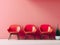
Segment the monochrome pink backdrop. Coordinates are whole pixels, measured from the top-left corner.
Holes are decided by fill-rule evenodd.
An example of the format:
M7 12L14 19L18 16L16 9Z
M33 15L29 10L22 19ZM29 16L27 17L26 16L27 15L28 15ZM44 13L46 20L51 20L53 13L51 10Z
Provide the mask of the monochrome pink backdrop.
M49 24L53 26L55 29L58 23L59 25L59 29L60 27L60 1L58 0L0 0L0 38L3 39L8 38L9 34L7 30L10 25L13 24L19 24L24 27L26 24L35 24L36 26L40 26L42 24Z

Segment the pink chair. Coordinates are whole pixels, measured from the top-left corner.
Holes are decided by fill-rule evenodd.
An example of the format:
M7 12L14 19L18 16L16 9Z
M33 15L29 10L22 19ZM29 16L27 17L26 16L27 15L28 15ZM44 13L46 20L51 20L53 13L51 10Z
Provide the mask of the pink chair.
M51 37L55 38L55 32L52 26L48 24L43 24L39 27L40 31L40 36L42 40L43 36L47 36L45 35L49 36L49 39L53 38Z
M11 25L8 30L8 31L10 34L8 39L12 38L11 37L11 35L17 35L17 38L20 39L19 36L19 31L21 30L21 26L20 25L16 25L15 23L15 25Z
M30 35L34 36L34 40L35 38L35 34L37 30L36 26L31 24L29 24L25 26L24 31L25 35L25 39L27 39L27 36Z

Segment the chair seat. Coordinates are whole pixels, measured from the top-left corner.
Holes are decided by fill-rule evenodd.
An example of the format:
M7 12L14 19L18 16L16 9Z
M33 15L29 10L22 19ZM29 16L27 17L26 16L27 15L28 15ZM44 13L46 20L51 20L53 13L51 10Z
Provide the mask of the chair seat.
M52 32L41 32L41 34L50 34Z
M12 33L19 33L17 32L9 32Z

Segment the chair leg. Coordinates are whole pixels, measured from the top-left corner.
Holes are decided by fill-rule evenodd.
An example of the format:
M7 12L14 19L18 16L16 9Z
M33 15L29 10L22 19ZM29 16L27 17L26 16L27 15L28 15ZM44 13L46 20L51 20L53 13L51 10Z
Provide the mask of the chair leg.
M19 33L10 33L8 40L11 39L11 35L16 35L19 41L20 38L18 34Z
M36 37L33 33L34 39L36 39Z
M19 41L20 39L20 38L17 32L17 37Z
M27 39L28 35L25 35L25 39ZM35 38L33 39L36 39L35 35L31 35Z
M12 33L10 33L8 40L11 38Z
M49 33L49 39L52 39L51 35Z
M25 39L27 39L27 35L25 35Z
M40 39L43 39L42 35L40 35Z

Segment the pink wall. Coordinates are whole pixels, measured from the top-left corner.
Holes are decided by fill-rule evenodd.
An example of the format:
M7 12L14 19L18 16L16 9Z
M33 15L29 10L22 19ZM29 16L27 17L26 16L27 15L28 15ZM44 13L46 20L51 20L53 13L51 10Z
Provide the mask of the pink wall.
M30 24L36 24L38 26L41 24L46 23L50 24L55 27L56 27L57 23L58 24L60 25L60 19L59 21L60 17L60 1L56 0L0 0L0 38L8 38L9 34L7 31L8 26L12 24L19 24L23 26L26 24L32 23Z

